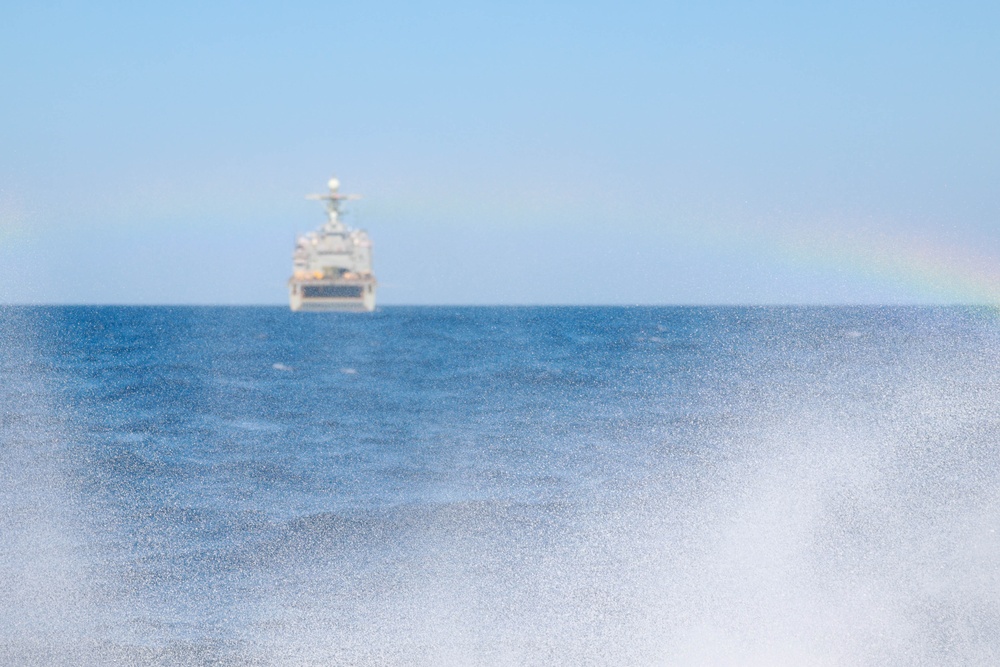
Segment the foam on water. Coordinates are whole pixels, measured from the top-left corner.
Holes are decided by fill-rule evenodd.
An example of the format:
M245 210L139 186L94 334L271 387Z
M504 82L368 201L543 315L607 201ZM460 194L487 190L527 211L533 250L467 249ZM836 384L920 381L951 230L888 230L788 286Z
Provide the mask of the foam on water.
M117 459L80 460L70 445L78 427L56 414L84 414L61 393L39 389L64 376L10 365L39 347L37 340L4 355L4 373L19 380L3 392L3 579L15 594L1 605L9 621L0 627L0 646L18 662L85 664L440 665L895 665L994 664L1000 656L1000 511L997 325L991 314L962 311L676 311L583 313L574 324L563 310L544 317L464 311L446 318L432 309L383 314L402 347L381 361L363 348L311 370L308 360L287 356L297 373L270 373L276 382L301 381L274 411L248 398L260 415L234 414L233 392L263 391L264 381L220 353L201 362L228 384L206 384L209 407L198 427L165 421L147 437L114 446ZM360 422L346 428L289 406L302 391L327 397L346 391L338 416L362 398L389 415L377 428L388 432L418 422L397 451ZM484 351L460 357L491 325L512 346L531 351L501 358ZM171 459L162 442L190 427L201 443ZM423 368L401 362L414 349L458 362ZM339 428L348 436L316 448L292 446ZM607 359L590 355L628 340L636 341L627 355ZM391 394L365 393L394 381L386 370L413 376ZM340 368L359 369L345 390ZM267 341L284 340L276 324Z

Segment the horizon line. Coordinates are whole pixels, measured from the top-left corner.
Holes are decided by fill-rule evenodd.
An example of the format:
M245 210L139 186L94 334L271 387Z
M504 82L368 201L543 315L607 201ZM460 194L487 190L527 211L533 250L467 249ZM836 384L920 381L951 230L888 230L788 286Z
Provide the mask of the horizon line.
M679 302L675 303L637 303L633 304L615 303L469 303L387 304L377 306L375 312L384 308L863 308L1000 308L1000 304L982 302L765 302ZM269 308L288 309L287 304L263 303L142 303L111 302L73 303L39 302L0 303L0 308L92 308L107 307L130 308Z

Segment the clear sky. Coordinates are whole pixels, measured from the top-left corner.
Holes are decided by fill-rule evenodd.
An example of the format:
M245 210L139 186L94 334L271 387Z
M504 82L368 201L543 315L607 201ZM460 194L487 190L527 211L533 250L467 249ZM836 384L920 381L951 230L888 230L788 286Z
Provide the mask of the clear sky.
M14 2L0 10L0 303L285 303L294 234L322 224L322 206L303 199L336 173L347 191L363 193L347 221L372 233L382 304L930 303L1000 301L1000 4L951 2L472 3L468 2Z

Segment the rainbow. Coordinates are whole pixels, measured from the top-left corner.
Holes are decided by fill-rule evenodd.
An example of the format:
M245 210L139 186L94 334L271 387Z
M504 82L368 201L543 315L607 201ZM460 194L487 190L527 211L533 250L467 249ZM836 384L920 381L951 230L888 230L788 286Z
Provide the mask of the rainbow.
M905 288L934 303L974 304L1000 305L1000 262L967 246L911 234L862 231L831 225L827 231L813 231L807 234L799 230L784 233L773 239L779 254L788 261L833 269L870 280L877 280Z

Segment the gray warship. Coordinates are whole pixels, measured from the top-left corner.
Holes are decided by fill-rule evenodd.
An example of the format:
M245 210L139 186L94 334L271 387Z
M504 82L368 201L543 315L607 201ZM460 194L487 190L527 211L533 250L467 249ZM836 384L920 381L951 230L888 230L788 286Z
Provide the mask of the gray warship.
M328 183L329 193L320 195L308 195L307 199L325 201L328 221L317 230L298 236L293 256L293 273L288 282L290 307L292 311L370 312L374 310L377 282L372 271L372 243L365 231L348 227L340 219L342 201L360 199L359 195L339 194L340 181L332 177Z

